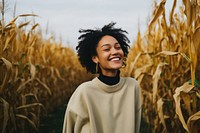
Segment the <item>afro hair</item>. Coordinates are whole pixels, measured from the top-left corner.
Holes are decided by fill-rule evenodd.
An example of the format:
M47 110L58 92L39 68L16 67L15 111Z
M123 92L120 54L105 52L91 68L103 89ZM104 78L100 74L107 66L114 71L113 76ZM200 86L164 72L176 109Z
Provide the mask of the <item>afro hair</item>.
M125 34L125 33L128 34L127 31L123 30L120 28L114 28L114 25L117 23L112 22L107 25L103 26L101 29L97 28L93 30L92 29L88 29L84 30L83 29L79 30L79 34L80 32L81 34L78 39L79 40L78 45L76 48L79 60L82 66L86 68L87 72L92 72L90 73L95 74L96 72L96 64L92 61L92 57L97 55L96 49L98 44L102 37L109 35L115 38L119 43L124 53L124 57L126 58L128 54L130 46L127 44L131 42L130 41Z

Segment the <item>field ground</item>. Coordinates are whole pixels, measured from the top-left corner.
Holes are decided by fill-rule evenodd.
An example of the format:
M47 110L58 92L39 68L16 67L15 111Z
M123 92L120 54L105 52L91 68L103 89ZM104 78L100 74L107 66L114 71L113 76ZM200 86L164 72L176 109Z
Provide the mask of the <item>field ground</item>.
M63 105L59 107L55 110L49 114L48 114L42 119L40 128L39 129L39 133L61 133L62 131L64 116L67 104L63 104Z

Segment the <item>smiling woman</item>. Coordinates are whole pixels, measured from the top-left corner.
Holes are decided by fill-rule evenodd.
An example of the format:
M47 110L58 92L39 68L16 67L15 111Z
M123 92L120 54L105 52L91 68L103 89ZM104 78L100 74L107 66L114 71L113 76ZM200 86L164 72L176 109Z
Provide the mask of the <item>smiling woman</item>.
M99 74L99 76L90 81L81 84L76 90L71 97L68 104L65 115L63 129L63 133L139 133L141 116L141 95L140 88L138 82L134 78L124 77L120 77L120 68L125 66L125 59L128 54L129 45L128 44L129 40L124 33L128 33L120 28L114 28L115 23L110 23L102 28L93 30L92 29L84 30L80 30L80 33L84 33L79 37L79 43L76 48L78 53L80 63L86 68L88 72Z
M118 42L115 38L109 35L105 35L107 36L102 37L98 44L97 49L96 47L97 55L92 57L93 62L95 62L100 69L102 74L108 76L115 77L117 75L117 71L116 70L121 68L123 64L124 54L119 43Z

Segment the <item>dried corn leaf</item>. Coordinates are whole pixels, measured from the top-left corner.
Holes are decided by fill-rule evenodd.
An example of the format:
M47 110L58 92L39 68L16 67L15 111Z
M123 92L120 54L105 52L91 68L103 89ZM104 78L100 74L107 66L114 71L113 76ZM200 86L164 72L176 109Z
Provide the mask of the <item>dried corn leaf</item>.
M30 64L30 71L31 77L27 80L22 82L19 87L18 86L17 92L21 92L25 87L25 86L35 79L36 69L34 65L30 63L29 66Z
M32 47L36 44L37 38L36 36L33 36L31 42L30 40L30 44Z
M189 130L188 131L188 126L187 126L182 113L181 109L180 100L181 100L180 93L182 92L187 93L194 88L194 86L189 84L187 81L186 83L185 83L181 86L177 88L176 88L174 96L173 94L174 101L175 99L176 109L176 113L179 117L180 121L182 124L185 130L188 132Z
M142 43L142 39L140 31L139 31L137 35L137 38L136 42L137 42L135 46L135 48L139 51L143 52L144 50L143 44Z
M28 25L30 22L30 21L23 23L18 26L19 29L23 27Z
M36 81L42 85L47 91L51 96L52 93L49 87L38 78L36 78Z
M37 96L37 92L38 94L37 89L36 90L35 88L33 93L28 93L23 96L28 97L35 97L33 98L37 101L35 102L39 102L39 100Z
M157 102L156 101L156 97L158 88L158 84L160 77L160 76L162 72L162 67L168 64L166 63L159 63L153 76L153 103Z
M191 99L189 94L185 93L181 93L181 96L184 102L185 106L184 106L187 110L190 116L192 114L191 107Z
M16 118L17 117L26 121L38 132L38 130L34 122L31 120L26 116L22 114L16 114Z
M171 11L170 14L170 19L169 17L170 21L170 25L171 24L173 23L173 19L174 11L176 6L177 0L174 0L173 6Z
M199 47L200 41L200 26L196 28L193 35L193 42L196 50L199 50L197 48Z
M13 25L14 23L15 25L15 21L16 21L18 17L15 18L6 25L5 28L7 28Z
M183 0L184 6L185 4L185 8L184 12L187 18L187 23L188 29L190 27L191 23L191 15L192 17L191 12L191 7L190 0Z
M7 101L6 101L2 98L0 98L1 102L2 100L3 106L3 126L2 133L5 133L6 131L7 124L9 119L9 105Z
M40 103L30 103L32 104L28 104L17 107L16 109L21 109L28 108L36 106L44 106Z
M165 132L167 132L167 129L166 124L164 119L163 108L163 103L164 103L161 97L157 102L157 109L159 117L164 128Z
M196 20L197 20L199 13L198 7L197 4L197 0L191 0L191 20L192 22L190 23L197 22Z
M6 59L2 57L1 59L0 57L0 63L1 65L5 64L6 68L5 73L6 73L4 77L0 78L1 79L3 79L3 82L1 86L0 87L0 94L2 94L4 87L8 82L11 77L10 77L12 74L12 66L11 62L10 62Z
M195 72L197 63L197 51L193 43L190 43L190 55L192 63L191 64L191 74L192 84L194 85L195 76Z
M36 74L36 70L35 66L31 63L28 65L30 65L30 69L31 79L33 80L34 79Z
M26 88L24 87L32 81L32 79L27 79L29 80L24 81L26 80L22 81L22 82L18 88L17 89L18 94L19 93L24 89Z
M134 60L134 61L130 63L129 73L128 73L130 76L133 71L135 65L141 55L141 52L138 54L137 55Z
M191 63L191 59L187 56L186 55L185 53L179 53L189 62L187 63Z
M54 72L55 68L54 67L50 67L51 77L53 79L53 83L56 84L57 80L57 77L55 75L55 70Z
M16 36L16 32L13 32L11 36L6 38L6 40L3 50L4 52L6 50L9 44L11 44L11 43Z
M194 133L194 130L197 128L194 128L194 123L198 120L200 119L200 111L198 111L198 112L189 117L188 122L187 120L187 125L189 129L190 133Z
M193 73L193 77L191 77L195 79L195 73L198 62L197 63L198 58L197 60L198 55L196 54L198 54L198 50L200 42L200 26L196 28L194 32L193 36L192 40L193 38L193 43L190 45L192 45L191 48L192 61ZM194 80L193 83L195 82Z
M64 80L60 74L59 70L56 68L54 69L57 76L60 80L64 81Z
M38 26L40 25L37 23L31 28L31 32L32 31Z
M37 17L39 15L33 14L20 14L22 15L18 15L18 17L26 17L30 16Z
M152 69L153 64L147 64L139 68L137 68L134 72L134 76L136 79L142 74L151 72L148 70Z
M34 50L32 46L31 45L28 49L27 56L28 54L28 60L32 65L32 58L33 52Z
M16 17L5 26L6 27L10 26L11 25L14 23L15 23L16 20L20 17L26 17L31 16L35 17L39 15L31 14L21 14L23 15L19 15Z
M160 52L154 56L165 55L170 55L170 56L179 54L179 52L166 51L161 51L163 52Z
M163 11L164 13L166 0L162 0L162 1L159 6L157 10L155 15L154 15L152 20L151 21L149 25L149 30L151 30L159 18L161 14L162 16Z

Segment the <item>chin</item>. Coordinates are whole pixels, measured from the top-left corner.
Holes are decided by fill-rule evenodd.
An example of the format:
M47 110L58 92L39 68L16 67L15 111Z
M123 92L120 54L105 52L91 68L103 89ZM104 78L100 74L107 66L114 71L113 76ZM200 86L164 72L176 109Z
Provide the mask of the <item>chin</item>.
M110 69L115 69L116 70L122 68L122 63L116 63L114 64L110 64Z
M111 67L114 69L117 70L123 67L122 66L121 64L120 66Z

